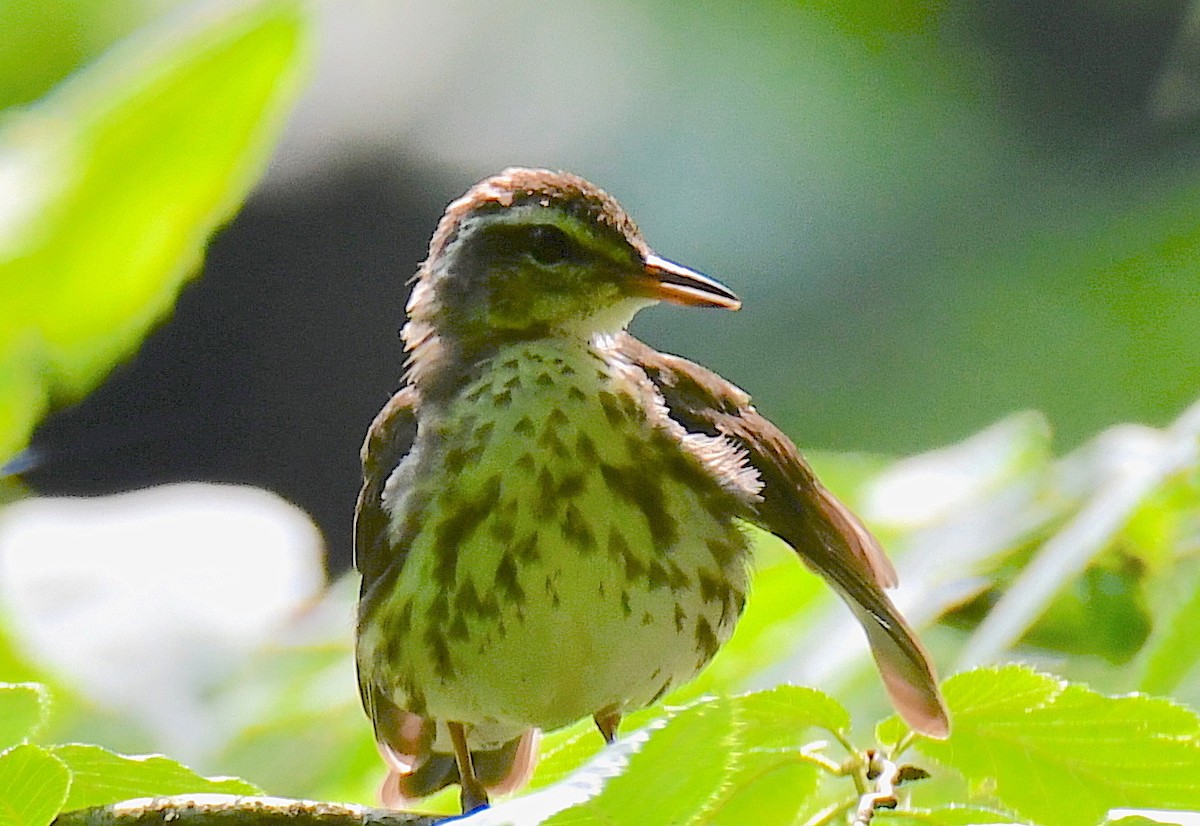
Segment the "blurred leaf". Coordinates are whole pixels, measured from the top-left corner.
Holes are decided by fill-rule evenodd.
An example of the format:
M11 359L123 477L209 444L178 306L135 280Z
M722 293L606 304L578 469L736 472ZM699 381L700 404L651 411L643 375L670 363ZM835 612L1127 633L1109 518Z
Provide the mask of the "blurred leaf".
M106 0L102 3L80 2L76 0L39 0L39 2L0 2L0 108L31 101L42 95L55 83L99 51L143 22L150 13L162 13L164 6L177 4L178 0L170 0L150 6L137 0Z
M1119 542L1122 531L1141 505L1197 463L1197 445L1200 441L1200 402L1194 402L1164 433L1136 427L1110 428L1084 450L1060 463L1060 474L1068 484L1092 489L1086 502L1059 531L1042 545L983 619L966 646L960 667L994 661L1030 630L1062 591ZM1129 606L1118 599L1105 606L1119 618Z
M1114 664L1120 665L1129 661L1145 643L1151 630L1151 621L1142 597L1144 570L1138 561L1128 556L1114 554L1094 561L1050 605L1046 613L1023 638L1024 642L1072 654L1093 654L1104 657Z
M864 511L870 519L891 527L911 529L953 517L973 503L993 497L1003 488L1027 477L1045 475L1051 461L1051 428L1044 416L1034 411L1025 411L1008 416L954 444L897 461L868 482Z
M232 214L260 173L295 92L305 26L301 4L287 0L264 0L227 11L197 13L183 25L136 35L69 80L37 106L8 116L0 133L0 189L6 206L0 215L0 374L0 456L9 456L26 442L30 429L52 398L75 399L90 390L170 308L181 283L198 266L207 236Z
M1120 807L1191 807L1200 804L1200 786L1194 781L1200 770L1200 719L1193 712L1164 699L1142 696L1106 697L1078 684L1070 684L1019 666L980 669L957 675L946 682L943 689L953 718L953 733L947 741L920 740L920 751L963 774L971 783L987 788L1007 806L1041 823L1087 826L1099 822L1109 809Z
M370 726L357 702L348 697L348 702L332 706L323 713L295 711L281 702L280 715L242 729L222 751L216 763L221 769L246 778L278 795L322 799L371 801L375 798L386 771L371 735Z
M346 575L329 587L317 603L304 605L299 621L288 629L287 645L271 644L245 661L243 667L210 696L213 713L227 724L229 733L209 763L271 790L272 794L323 799L375 801L385 770L356 692L352 639L347 630L358 588L357 577Z
M1200 660L1200 647L1197 643L1197 630L1200 626L1200 565L1193 565L1177 570L1176 580L1173 584L1184 597L1174 610L1160 618L1144 654L1143 669L1139 685L1141 690L1155 694L1163 694L1173 692L1185 677L1194 670Z
M22 684L0 683L0 751L33 737L46 721L48 714L49 698L43 686L36 684Z
M157 797L188 793L260 794L261 790L251 784L235 778L209 778L201 776L179 763L159 755L141 756L123 756L94 745L71 744L52 747L49 752L70 769L72 780L69 796L64 808L73 809L104 805L140 797Z
M1200 550L1200 464L1192 463L1185 471L1166 480L1162 486L1143 500L1122 532L1123 548L1153 569L1172 569L1180 555Z
M1138 560L1121 553L1109 552L1092 561L1083 571L1052 599L1041 617L1021 636L1020 643L1075 655L1089 654L1102 657L1114 664L1124 664L1136 655L1146 641L1151 631L1151 619L1143 598L1144 569ZM995 586L948 615L945 620L952 626L969 630L977 626L996 604L1031 557L1031 549L1014 554L995 574Z
M30 744L22 744L0 754L0 826L47 826L57 814L66 799L71 780L70 772L62 761L44 749Z
M537 789L552 785L562 780L582 766L601 749L604 742L591 719L581 721L564 729L544 735L539 750L539 756L529 788Z

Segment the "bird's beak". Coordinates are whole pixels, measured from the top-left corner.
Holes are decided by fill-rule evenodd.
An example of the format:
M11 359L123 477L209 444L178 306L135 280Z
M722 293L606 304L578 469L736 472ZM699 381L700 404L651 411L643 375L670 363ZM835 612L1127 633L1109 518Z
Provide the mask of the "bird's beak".
M738 310L741 306L741 300L724 285L706 276L650 253L643 259L643 269L638 284L643 294L650 298L688 306L711 307Z

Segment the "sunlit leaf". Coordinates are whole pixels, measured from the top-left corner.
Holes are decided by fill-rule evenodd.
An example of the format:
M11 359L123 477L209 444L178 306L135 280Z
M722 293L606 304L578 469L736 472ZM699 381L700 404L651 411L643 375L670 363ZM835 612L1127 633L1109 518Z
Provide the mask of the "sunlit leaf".
M62 761L46 750L32 744L22 744L0 754L0 826L46 826L60 810L67 796L71 778L69 771Z
M732 698L743 726L742 738L750 748L783 748L798 745L803 735L815 727L832 733L847 733L851 723L848 711L831 697L814 689L801 686L781 685L776 688Z
M731 749L736 727L735 717L731 704L714 701L698 704L681 712L660 729L654 732L640 751L630 757L627 771L608 780L599 794L582 804L560 812L547 821L548 826L599 824L692 823L726 783L732 769Z
M1200 721L1195 713L1168 700L1138 695L1111 697L1017 666L974 670L951 678L943 686L955 726L947 741L921 740L921 751L963 774L970 782L989 789L1003 804L1041 823L1085 826L1099 822L1109 809L1120 807L1168 808L1200 805Z
M737 756L734 770L728 780L696 819L696 823L738 826L749 823L788 823L794 821L816 788L820 770L817 766L799 759L794 755L788 756L775 752L751 752Z
M139 797L153 797L189 793L258 794L261 790L247 782L233 778L209 778L201 776L176 761L158 755L130 757L117 754L95 745L70 744L53 747L49 752L71 770L72 782L65 808L72 809L103 805Z
M952 805L943 807L928 809L899 810L878 814L879 824L901 824L915 826L993 826L993 824L1019 824L1023 821L1007 813L994 809L969 806Z
M815 789L820 769L808 755L808 741L814 729L842 732L850 725L847 711L823 693L803 687L782 686L775 689L736 696L703 700L675 711L668 723L651 728L647 744L629 758L627 770L614 777L599 778L603 789L592 799L559 813L551 823L706 823L741 824L751 817L760 822L791 822ZM573 748L569 739L563 748Z
M1005 486L1030 474L1043 474L1049 464L1051 429L1044 416L1031 410L1009 416L957 443L897 461L877 475L866 487L864 510L872 519L894 528L904 527L910 529L957 516L965 507L995 494Z

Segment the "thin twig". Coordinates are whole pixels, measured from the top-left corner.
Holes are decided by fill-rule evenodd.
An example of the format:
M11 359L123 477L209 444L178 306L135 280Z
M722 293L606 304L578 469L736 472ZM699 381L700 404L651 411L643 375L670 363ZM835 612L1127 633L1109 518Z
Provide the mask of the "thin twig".
M875 810L879 808L895 808L898 802L895 793L895 787L899 773L899 768L897 764L873 752L868 752L868 778L874 779L874 791L862 795L859 799L854 819L852 822L853 826L868 826L873 819Z

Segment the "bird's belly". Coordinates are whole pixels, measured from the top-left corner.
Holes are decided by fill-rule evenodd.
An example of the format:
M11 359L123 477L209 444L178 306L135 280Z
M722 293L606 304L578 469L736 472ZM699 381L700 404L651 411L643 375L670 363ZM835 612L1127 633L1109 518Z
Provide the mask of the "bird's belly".
M416 453L427 470L418 477L451 481L437 486L415 484L397 504L393 522L409 553L387 600L382 602L360 646L360 663L368 663L399 705L429 718L468 723L475 748L498 744L526 727L557 728L600 711L642 708L700 671L731 632L744 602L746 544L736 502L672 436L649 423L643 409L611 388L610 378L592 358L573 362L548 353L541 362L526 353L483 376L442 419L437 437Z
M522 598L507 600L501 595L495 613L463 617L467 631L458 635L445 631L447 670L440 672L432 660L419 682L427 686L428 715L437 719L468 721L484 731L491 726L554 729L604 710L630 710L643 707L698 673L729 635L740 611L745 584L741 576L712 589L723 597L705 600L695 582L695 570L712 559L704 544L677 548L674 560L681 570L677 589L626 578L622 563L610 564L608 559L580 559L574 546L542 547L542 553L559 561L530 565L517 575Z

